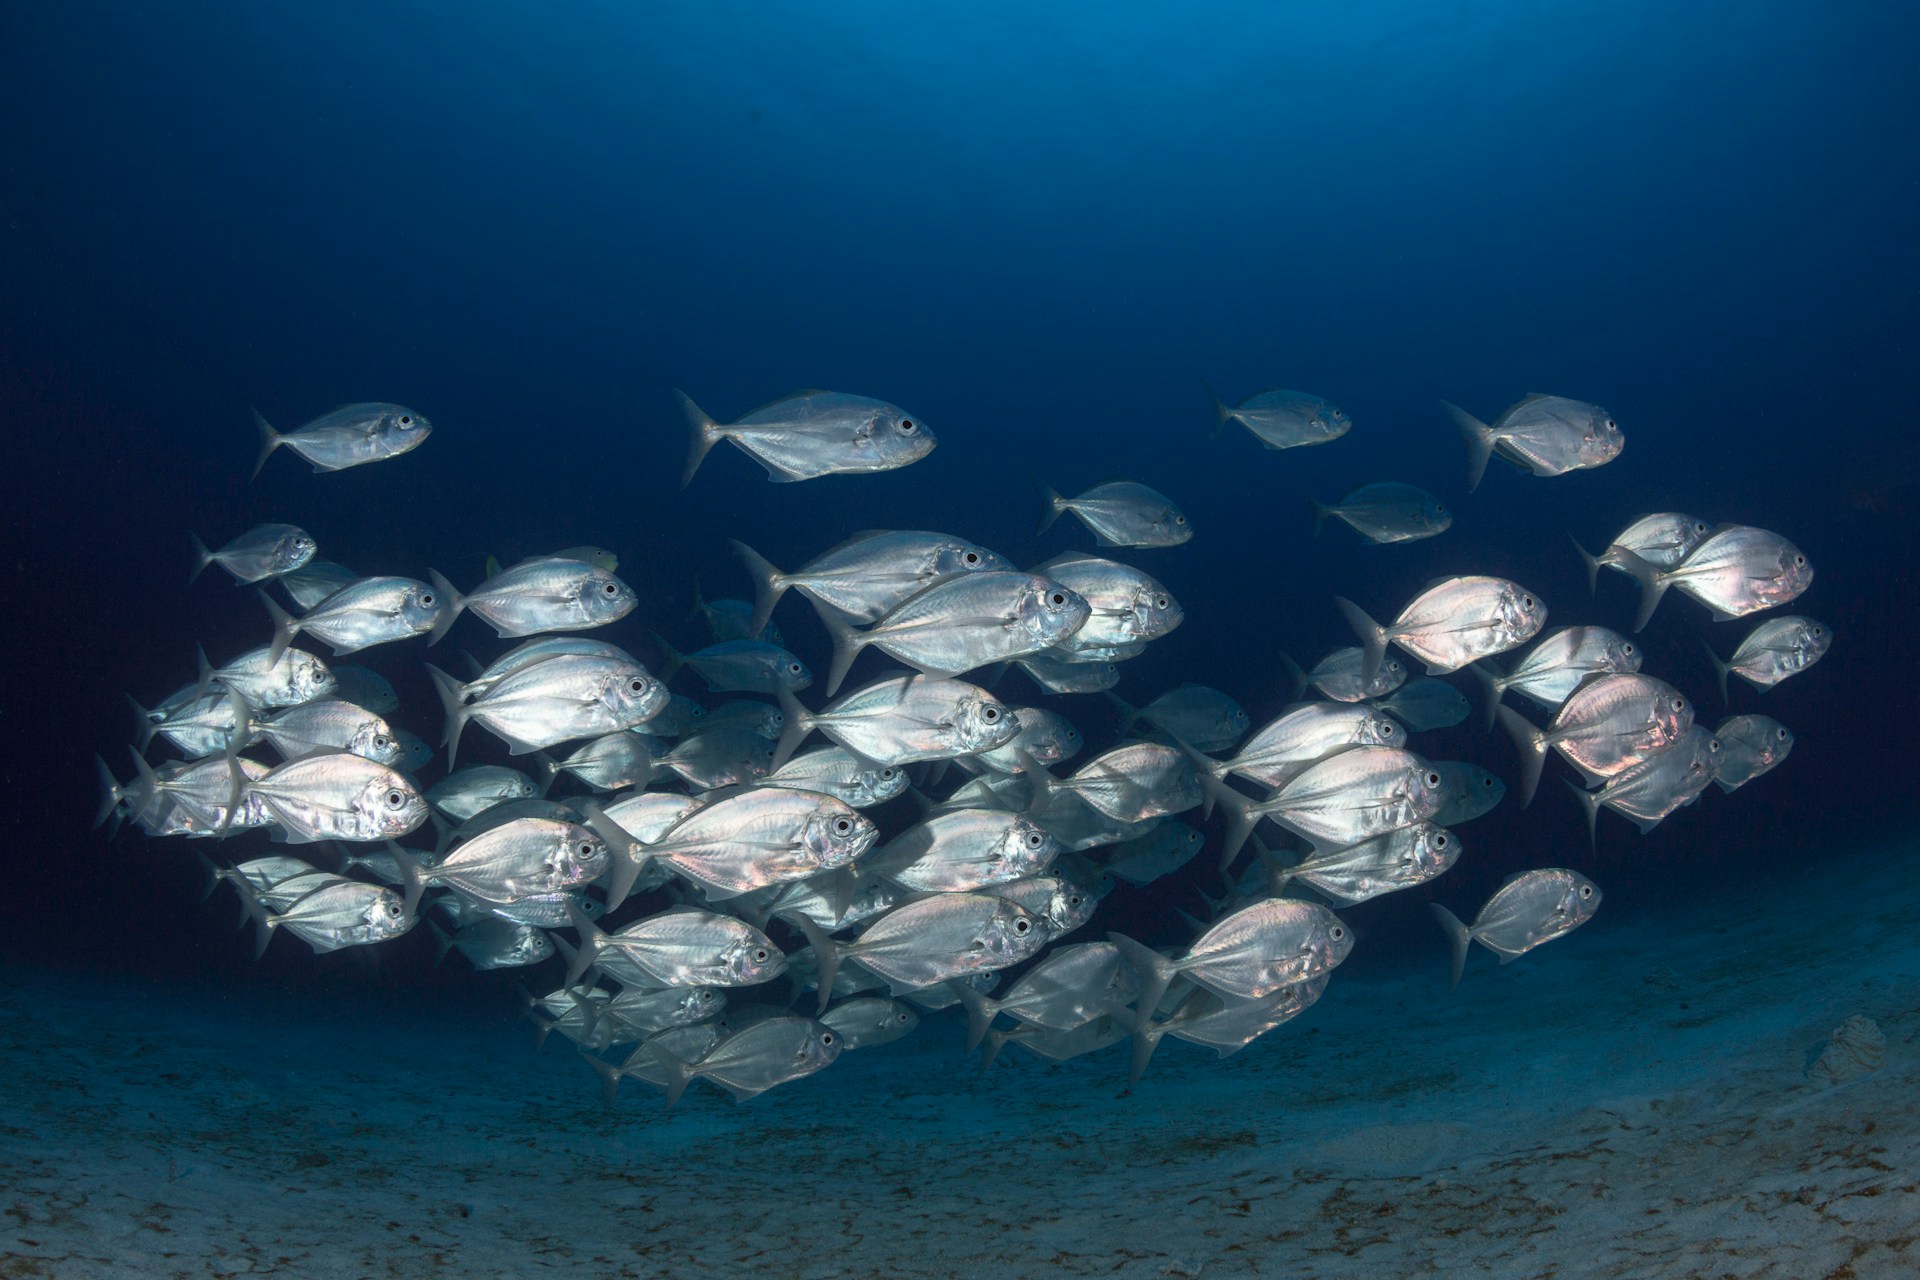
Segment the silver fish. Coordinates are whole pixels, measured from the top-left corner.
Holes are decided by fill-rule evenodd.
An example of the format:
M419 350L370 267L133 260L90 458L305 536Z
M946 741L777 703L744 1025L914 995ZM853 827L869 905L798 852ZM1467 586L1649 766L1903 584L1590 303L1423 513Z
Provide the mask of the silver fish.
M772 483L789 483L831 474L871 473L905 467L931 453L937 442L933 432L916 416L886 402L850 394L824 391L803 391L766 404L728 425L713 420L682 392L675 393L689 426L691 443L680 483L684 489L713 445L727 439L764 466Z
M809 687L813 680L812 673L798 657L779 645L760 640L742 639L721 642L691 654L683 654L655 635L666 655L662 678L670 683L674 674L684 666L690 667L704 677L711 692L745 692L772 695L781 687L796 691Z
M989 997L963 984L955 988L968 1016L966 1052L972 1053L984 1039L994 1019L1003 1013L1023 1023L1058 1030L1071 1030L1104 1015L1121 1015L1138 995L1137 976L1118 946L1110 942L1090 942L1058 948L1027 972L1000 997Z
M1198 853L1204 844L1204 837L1199 830L1180 822L1167 822L1142 835L1113 846L1103 859L1106 870L1135 886L1146 884L1180 869Z
M631 655L625 650L608 642L575 635L554 635L530 640L498 658L465 686L467 698L478 699L494 685L527 667L550 658L565 655L587 656L632 661Z
M1749 526L1728 525L1717 528L1674 569L1662 570L1645 561L1630 558L1622 565L1641 585L1641 598L1633 629L1637 633L1646 624L1669 586L1675 586L1708 607L1716 620L1725 621L1784 604L1800 596L1811 584L1815 571L1804 553L1781 535Z
M1590 841L1595 841L1598 808L1609 807L1632 820L1644 835L1671 813L1696 799L1715 778L1723 745L1713 733L1696 723L1673 746L1613 776L1600 788L1590 792L1568 782L1581 804L1589 826Z
M1492 726L1496 709L1506 691L1519 692L1540 705L1556 711L1580 685L1595 674L1634 673L1639 671L1643 654L1636 643L1610 628L1592 626L1561 628L1541 638L1511 670L1502 675L1490 660L1481 660L1469 668L1480 678L1488 696L1487 725Z
M249 729L288 760L323 752L346 751L381 764L399 765L402 753L392 729L383 718L353 704L335 699L324 699L285 709L267 718L250 720Z
M241 733L243 747L252 741L251 712L243 697L231 690L215 689L200 696L149 710L130 698L137 718L137 748L144 753L157 733L186 756L196 759L224 752L231 737Z
M1310 499L1314 515L1314 537L1318 536L1327 518L1339 518L1372 544L1390 544L1434 537L1450 528L1453 514L1429 492L1412 485L1396 482L1378 482L1355 489L1331 506Z
M797 754L777 771L770 773L762 780L765 785L813 791L831 795L856 808L872 808L903 793L909 783L903 769L890 765L875 767L863 762L843 747L825 746Z
M1598 571L1603 565L1631 575L1629 554L1664 570L1677 567L1712 531L1707 522L1683 513L1665 512L1642 517L1628 526L1597 556L1589 554L1576 539L1573 544L1587 568L1591 589L1597 591Z
M1048 766L1076 756L1084 745L1084 739L1077 729L1061 715L1041 708L1021 707L1011 710L1019 725L1019 731L1012 740L1003 745L962 760L963 767L972 767L975 763L1000 772L1015 773L1023 769L1018 757L1023 753Z
M1440 402L1459 432L1468 453L1469 492L1478 487L1488 461L1495 453L1537 476L1552 476L1602 465L1621 455L1625 438L1614 418L1598 406L1557 396L1531 394L1505 411L1490 427L1445 400Z
M1424 732L1458 725L1466 720L1472 711L1466 697L1450 684L1431 677L1422 677L1407 682L1388 697L1376 700L1374 705L1393 716L1411 732Z
M671 750L655 758L654 765L674 773L690 786L703 790L759 781L772 771L775 743L750 729L723 726L703 730L684 739Z
M1569 697L1547 731L1538 730L1510 708L1498 708L1498 717L1514 740L1522 768L1522 807L1531 802L1549 746L1557 750L1591 781L1604 780L1675 744L1693 724L1694 706L1667 683L1640 673L1593 676Z
M1782 723L1762 715L1742 715L1726 718L1713 732L1722 743L1723 747L1717 766L1716 780L1724 792L1730 792L1773 768L1786 758L1793 745L1793 734Z
M287 593L297 607L303 610L310 609L341 588L359 580L360 575L342 565L315 557L297 570L276 576L275 580Z
M1349 906L1391 892L1425 883L1451 868L1463 850L1459 837L1428 820L1390 831L1354 845L1317 852L1296 865L1274 871L1274 891L1277 895L1290 881L1301 880Z
M1249 738L1234 758L1207 766L1213 777L1225 778L1230 772L1266 787L1281 787L1311 766L1339 752L1358 746L1404 746L1408 732L1391 716L1373 706L1357 703L1328 703L1310 702L1291 708Z
M475 921L448 936L429 921L443 957L448 949L458 950L476 969L484 971L528 966L539 963L555 953L554 944L543 930L497 918Z
M1166 547L1186 542L1194 533L1187 517L1166 496L1143 484L1131 481L1110 481L1095 486L1071 499L1064 497L1042 482L1036 481L1047 508L1038 528L1042 533L1064 512L1072 512L1095 536L1097 544L1104 547Z
M1008 709L985 691L964 681L909 675L879 681L844 696L821 711L808 713L790 693L781 693L787 724L775 754L775 768L783 766L806 735L816 729L859 757L887 766L975 753L1003 745L1016 735L1020 726Z
M1246 711L1229 695L1203 685L1183 684L1161 695L1141 708L1135 708L1111 693L1107 698L1123 715L1120 733L1127 733L1139 719L1203 752L1228 749L1246 734L1250 721ZM1043 763L1050 763L1036 753Z
M715 802L692 813L643 851L705 888L709 900L730 897L771 884L800 879L847 866L873 846L879 833L873 822L839 799L819 793L761 786Z
M1063 1031L1026 1024L989 1031L984 1038L981 1067L982 1072L990 1067L1006 1044L1016 1044L1049 1061L1057 1063L1100 1050L1128 1038L1129 1030L1125 1019L1103 1016L1070 1030Z
M522 772L501 766L482 765L467 767L452 773L428 790L426 797L433 806L456 821L463 822L499 804L511 800L532 798L538 793L533 778Z
M465 700L471 691L433 665L427 667L447 713L446 745L451 768L460 734L470 719L504 739L515 756L577 738L601 735L641 724L667 702L665 687L633 660L578 654L563 654L531 664L492 684L469 704Z
M1372 675L1366 675L1367 651L1359 646L1334 650L1318 662L1312 670L1304 673L1307 684L1334 701L1353 703L1388 696L1407 680L1406 668L1394 658L1383 658Z
M1391 625L1381 626L1350 600L1337 597L1335 603L1361 640L1365 653L1361 675L1366 679L1379 669L1389 642L1426 662L1428 675L1448 674L1478 659L1507 651L1535 637L1547 616L1546 604L1518 584L1496 577L1470 575L1441 579L1406 605Z
M570 987L605 954L614 953L645 978L645 985L660 987L731 987L753 985L776 978L786 968L786 958L766 935L743 921L688 907L674 908L628 925L611 934L599 930L584 914L575 912L573 923L582 940L565 983Z
M1118 932L1107 935L1135 968L1139 978L1136 1027L1147 1025L1165 989L1179 975L1222 995L1252 998L1330 972L1350 954L1353 940L1347 927L1326 907L1291 899L1275 899L1254 904L1219 920L1198 937L1178 958L1165 957Z
M297 619L290 615L265 594L260 597L274 623L275 635L270 651L276 656L301 635L309 633L327 642L337 655L430 633L437 626L448 605L429 585L409 578L388 576L362 579L338 590Z
M257 526L213 552L195 535L191 535L195 563L188 580L192 583L210 564L218 564L242 584L251 584L299 570L311 561L317 548L316 540L305 531L290 524L270 523Z
M1130 566L1082 553L1071 552L1050 558L1031 571L1063 585L1087 601L1090 612L1085 622L1064 640L1053 645L1056 652L1081 653L1157 639L1178 627L1185 617L1183 607L1155 578Z
M344 405L288 433L278 433L256 409L253 416L262 441L252 475L256 477L272 453L283 445L308 462L316 473L336 471L405 454L423 443L433 428L429 420L401 405L373 402Z
M1010 967L1032 956L1043 943L1047 933L1040 921L1012 901L976 893L940 893L903 905L868 925L854 942L835 942L809 921L800 922L812 945L820 973L821 1006L824 1010L832 988L832 977L843 959L857 959L862 966L880 976L897 992L919 988L967 974Z
M491 578L463 597L438 571L429 570L429 578L442 597L442 609L432 627L429 641L437 643L461 613L470 610L488 623L503 639L547 632L586 629L607 625L629 614L638 602L630 586L609 571L583 561L549 558L522 563Z
M1215 797L1227 806L1231 819L1222 865L1231 863L1259 818L1268 817L1319 848L1347 846L1433 816L1442 804L1441 776L1427 761L1395 747L1361 746L1334 755L1299 774L1267 800L1255 802L1214 782Z
M834 641L834 651L826 692L836 693L855 657L866 647L876 647L902 663L932 675L957 675L994 662L1037 652L1073 634L1086 622L1091 608L1083 597L1043 575L987 570L944 581L907 600L862 632L828 610L819 613Z
M1470 927L1437 903L1429 906L1448 937L1452 948L1451 983L1456 987L1462 975L1471 943L1477 941L1500 956L1502 965L1542 944L1567 933L1592 917L1600 902L1601 892L1590 880L1568 869L1548 868L1523 873L1507 881L1484 906Z
M199 693L216 683L237 693L254 709L262 710L294 706L328 696L335 689L335 680L326 663L316 656L297 649L287 649L275 658L265 646L246 652L221 668L212 668L201 653Z
M1502 780L1476 764L1463 761L1430 761L1441 777L1442 803L1431 820L1439 826L1452 827L1485 815L1495 807L1504 796L1506 788Z
M258 799L295 843L321 840L372 841L396 838L412 831L427 821L428 805L404 774L394 768L343 751L306 756L283 764L260 777L236 786L236 801Z
M912 1007L900 1001L876 997L868 997L838 1002L820 1015L819 1022L838 1034L843 1052L890 1043L907 1035L919 1025L919 1015Z
M437 865L423 866L403 851L395 856L408 891L407 902L410 911L428 886L442 885L489 904L509 904L526 897L560 894L595 880L609 868L608 844L593 831L576 823L526 816L500 825L457 845Z
M871 623L922 590L953 577L972 572L1013 570L1013 565L991 550L949 534L921 531L870 531L854 535L791 573L783 573L740 541L731 544L755 582L755 601L749 621L752 633L765 626L778 599L789 589L797 589L819 605L825 605L857 623Z
M910 827L873 853L864 866L908 889L929 892L968 891L1041 873L1060 851L1060 844L1049 832L1024 815L988 810L961 810L934 815Z
M1171 1017L1137 1028L1128 1088L1138 1083L1162 1038L1169 1035L1215 1049L1221 1057L1229 1056L1262 1035L1297 1017L1321 997L1330 979L1324 973L1312 979L1277 989L1264 996L1248 999L1226 997L1196 986Z
M974 891L986 896L998 897L1012 902L1039 920L1046 932L1046 942L1052 942L1086 924L1091 918L1099 897L1075 879L1061 874L1050 874L986 885Z
M840 1038L832 1029L810 1018L775 1016L725 1038L696 1063L677 1058L665 1047L654 1047L667 1075L667 1106L672 1107L693 1079L707 1079L727 1090L738 1101L744 1101L778 1085L820 1071L835 1061L841 1050Z
M391 683L377 673L363 666L348 664L330 664L330 670L335 679L333 696L383 716L399 707L399 698Z
M1225 405L1209 386L1207 390L1215 415L1214 438L1218 438L1230 422L1239 422L1267 449L1274 450L1326 443L1345 435L1352 425L1346 412L1319 396L1289 390L1273 389L1262 391L1233 407Z
M1053 652L1043 651L1015 659L1016 664L1044 691L1052 693L1084 693L1108 690L1116 686L1120 678L1119 668L1112 659L1082 663L1066 661Z
M312 890L275 915L261 907L254 908L260 931L255 954L263 953L275 930L283 928L305 940L316 952L327 952L349 946L378 943L403 934L415 924L415 917L404 908L400 896L390 888L337 878Z
M1812 618L1785 616L1764 621L1754 628L1726 661L1721 660L1710 644L1703 644L1713 664L1723 702L1727 700L1727 676L1737 674L1763 692L1817 662L1829 649L1832 639L1831 629Z
M1090 760L1067 779L1055 779L1037 762L1027 758L1025 771L1042 793L1036 797L1036 812L1044 814L1046 800L1057 795L1070 795L1109 817L1129 824L1198 807L1204 796L1194 765L1178 750L1157 743L1137 742L1118 746Z
M609 791L645 785L656 773L654 759L644 739L632 731L618 731L589 741L563 760L540 757L541 766L549 781L565 772L594 790Z

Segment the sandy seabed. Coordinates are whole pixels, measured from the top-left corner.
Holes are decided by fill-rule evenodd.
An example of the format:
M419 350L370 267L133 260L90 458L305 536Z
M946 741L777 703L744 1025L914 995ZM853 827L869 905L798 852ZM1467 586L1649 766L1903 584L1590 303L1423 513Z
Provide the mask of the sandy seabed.
M21 1277L880 1277L1557 1277L1912 1280L1920 1258L1920 847L1893 846L1830 860L1799 877L1630 920L1605 919L1504 969L1477 951L1458 994L1448 996L1437 932L1431 966L1414 972L1345 971L1309 1013L1230 1060L1170 1039L1140 1086L1123 1098L1127 1046L1056 1067L1012 1049L984 1076L962 1061L958 1015L934 1015L907 1041L846 1055L828 1071L739 1106L701 1083L669 1114L656 1093L629 1083L608 1114L595 1079L557 1037L533 1055L526 1027L474 1018L345 1019L336 1011L223 1005L195 992L109 989L13 970L0 993L0 1278ZM1886 1039L1880 1067L1835 1086L1807 1075L1833 1030L1853 1014L1873 1019Z

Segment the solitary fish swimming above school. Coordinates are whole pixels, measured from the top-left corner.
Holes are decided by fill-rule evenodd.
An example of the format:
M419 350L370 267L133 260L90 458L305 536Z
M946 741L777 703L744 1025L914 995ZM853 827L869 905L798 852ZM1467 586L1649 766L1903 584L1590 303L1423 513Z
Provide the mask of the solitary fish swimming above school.
M917 417L887 402L840 392L813 390L798 392L761 406L729 425L715 421L683 392L675 391L690 428L689 450L681 481L685 488L714 444L727 439L761 463L773 483L788 483L826 475L886 471L906 466L930 454L937 441L931 430Z

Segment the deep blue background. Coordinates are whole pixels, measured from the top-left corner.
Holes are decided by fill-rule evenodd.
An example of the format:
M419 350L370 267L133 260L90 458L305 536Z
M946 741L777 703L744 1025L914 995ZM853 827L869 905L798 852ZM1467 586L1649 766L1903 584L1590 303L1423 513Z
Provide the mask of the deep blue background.
M1518 578L1549 600L1553 624L1629 620L1627 583L1612 575L1592 602L1566 534L1597 547L1632 516L1667 507L1786 531L1819 566L1802 608L1838 628L1834 654L1763 701L1741 686L1734 707L1782 717L1800 736L1789 766L1729 800L1715 792L1643 841L1609 815L1595 856L1559 787L1466 829L1469 857L1433 890L1354 913L1376 956L1436 947L1423 896L1469 911L1505 873L1557 861L1591 870L1621 913L1912 825L1916 514L1916 14L1897 3L1184 5L828 4L809 14L752 4L387 3L0 6L0 411L6 424L5 949L24 962L294 984L369 967L282 944L257 972L218 916L197 909L184 846L90 835L94 749L121 765L130 728L122 691L152 700L191 677L194 640L222 658L265 638L257 603L213 576L183 590L188 530L218 541L266 517L296 520L357 570L478 578L482 562L589 540L614 548L646 605L610 635L644 652L649 625L696 644L685 615L696 575L711 593L744 589L724 542L737 535L788 567L862 527L946 527L1029 562L1088 539L1067 524L1036 540L1032 472L1068 489L1124 473L1173 494L1199 529L1188 546L1134 555L1187 603L1188 624L1125 672L1136 702L1183 678L1220 685L1263 720L1286 696L1275 650L1309 661L1346 637L1329 602L1342 592L1386 616L1432 575L1479 570ZM675 385L724 418L799 386L855 390L906 405L940 433L938 452L907 472L770 487L737 451L718 450L684 496ZM1625 425L1627 452L1603 471L1539 481L1498 466L1470 499L1442 395L1488 417L1533 389L1598 400ZM434 438L405 460L326 477L280 456L251 484L251 404L288 429L337 402L401 400L433 418ZM1362 548L1340 528L1311 543L1305 501L1381 477L1424 483L1460 510L1452 533L1408 548ZM1242 431L1211 441L1202 378L1233 400L1274 384L1325 393L1353 413L1353 434L1328 448L1263 454ZM1729 651L1742 631L1675 597L1646 632L1650 663L1717 712L1699 637ZM410 647L373 655L411 697L401 723L436 740L440 723ZM1194 875L1157 897L1111 902L1108 922L1150 928L1197 904ZM1464 730L1427 745L1512 774L1507 744ZM796 601L779 615L795 645L824 667L820 631ZM423 982L424 938L402 964L376 963L377 985ZM1072 712L1098 744L1112 721L1091 702ZM462 622L459 641L491 654L486 630Z

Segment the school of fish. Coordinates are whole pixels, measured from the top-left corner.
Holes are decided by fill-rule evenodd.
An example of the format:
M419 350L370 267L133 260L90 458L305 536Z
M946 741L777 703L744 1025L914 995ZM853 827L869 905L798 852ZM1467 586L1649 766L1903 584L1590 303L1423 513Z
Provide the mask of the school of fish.
M234 889L263 951L282 932L321 952L391 941L421 924L479 969L541 968L559 979L525 1003L539 1035L570 1038L612 1102L625 1080L663 1091L669 1106L697 1079L744 1099L910 1033L927 1014L957 1006L985 1069L1010 1042L1054 1062L1130 1041L1133 1085L1167 1035L1230 1055L1312 1006L1355 943L1338 909L1438 878L1464 853L1456 828L1492 810L1508 787L1479 763L1426 759L1414 739L1473 715L1460 675L1512 740L1522 806L1556 754L1592 832L1607 808L1647 831L1715 783L1730 793L1786 759L1793 734L1766 715L1734 714L1709 731L1681 690L1643 670L1633 635L1586 623L1547 630L1548 604L1521 583L1469 572L1438 579L1410 600L1335 599L1357 642L1303 670L1276 654L1295 701L1259 728L1230 693L1185 683L1135 707L1113 694L1120 666L1187 620L1176 593L1148 571L1107 554L1182 544L1198 532L1173 500L1139 480L1110 480L1068 498L1038 477L1040 529L1071 514L1097 544L1023 568L961 535L909 529L859 532L788 570L734 543L751 596L698 602L711 643L686 653L656 634L658 671L591 633L642 604L608 550L575 546L501 567L463 592L429 565L417 577L363 576L320 557L318 540L293 524L263 524L211 549L194 535L192 581L214 565L262 594L261 642L136 711L130 778L101 761L100 823L223 842L208 885ZM1727 621L1790 604L1812 584L1809 558L1780 533L1664 511L1633 522L1596 554L1575 543L1595 586L1602 566L1638 583L1637 633L1672 587ZM722 440L756 460L776 483L897 469L928 455L937 438L917 414L866 396L805 390L722 424L677 392L690 435L682 486ZM1625 435L1607 410L1560 396L1528 395L1488 424L1443 401L1466 447L1470 490L1495 456L1541 478L1604 465L1621 454ZM1475 941L1508 962L1592 918L1602 891L1577 871L1544 865L1511 877L1468 921L1434 903L1459 983ZM1193 819L1225 815L1217 862L1229 888L1184 946L1158 947L1088 927L1114 885L1148 886L1192 863L1209 840ZM404 405L356 402L283 434L257 413L260 470L282 448L325 473L401 456L425 442L431 423ZM407 642L431 653L465 613L496 635L492 661L426 663L440 701L444 771L423 783L436 749L397 725L398 694L373 668L337 659ZM1442 535L1453 515L1422 488L1382 481L1313 507L1315 536L1330 518L1379 545ZM1731 674L1764 692L1828 652L1831 628L1804 616L1771 615L1725 655L1707 643L1724 703ZM1354 424L1324 397L1273 389L1230 407L1209 390L1217 435L1236 422L1272 451L1338 441ZM1070 715L1021 702L1014 687L1121 718L1120 737L1094 754ZM812 607L784 619L822 637L820 673L788 645L775 611L790 592Z

